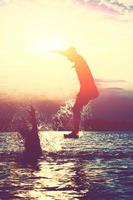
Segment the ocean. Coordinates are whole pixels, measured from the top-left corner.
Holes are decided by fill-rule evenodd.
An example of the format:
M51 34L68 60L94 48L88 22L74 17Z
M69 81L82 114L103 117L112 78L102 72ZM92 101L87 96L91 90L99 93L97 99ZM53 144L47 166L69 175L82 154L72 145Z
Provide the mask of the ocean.
M124 200L133 200L133 132L108 132L103 131L99 132L80 132L80 139L64 139L63 134L65 132L43 131L40 134L41 146L44 154L38 158L26 158L23 154L24 148L23 141L19 134L11 132L5 133L0 133L0 200L68 200Z

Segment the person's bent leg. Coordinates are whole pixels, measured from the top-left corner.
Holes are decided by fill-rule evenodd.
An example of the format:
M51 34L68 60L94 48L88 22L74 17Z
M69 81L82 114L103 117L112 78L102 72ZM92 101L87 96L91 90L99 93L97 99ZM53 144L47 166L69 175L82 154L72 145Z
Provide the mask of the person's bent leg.
M78 134L79 130L80 123L81 117L81 111L83 107L84 106L80 106L80 107L75 104L74 108L73 109L73 127L74 127L72 132L75 134Z
M81 116L81 114L83 107L87 105L90 99L85 99L84 101L81 99L80 98L82 97L78 98L77 99L74 106L72 110L73 110L73 126L74 128L72 132L75 134L78 134L80 126Z
M77 111L73 113L73 127L74 125L73 133L78 134L79 131L80 121L81 120L80 111Z
M80 111L81 111L83 106L80 106L76 103L78 102L76 102L72 110L73 110L73 129L71 133L69 134L64 134L64 137L67 138L76 138L74 139L79 138L78 131L79 133L80 120L81 116L79 115L81 115Z

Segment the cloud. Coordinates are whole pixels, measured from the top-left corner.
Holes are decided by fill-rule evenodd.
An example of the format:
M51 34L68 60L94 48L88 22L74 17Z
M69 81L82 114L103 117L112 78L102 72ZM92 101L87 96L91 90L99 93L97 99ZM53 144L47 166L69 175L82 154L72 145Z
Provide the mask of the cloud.
M110 93L111 95L116 94L120 95L122 94L126 94L129 89L130 91L132 87L131 85L128 81L122 80L117 80L113 79L115 80L111 79L110 80L106 79L95 79L96 84L100 91L105 94L105 92L108 96Z
M0 6L3 6L11 2L11 0L0 0Z
M127 13L127 12L133 14L133 3L128 2L130 1L126 1L118 0L120 1L112 0L78 0L76 1L89 8L90 8L104 12L108 13L109 14L115 15L119 15Z
M122 88L114 87L115 88L112 87L103 89L100 92L100 96L93 102L92 103L92 115L94 119L101 119L115 121L132 121L133 119L133 91L131 90L127 90Z
M96 82L101 83L125 83L127 81L123 80L111 80L99 79L95 79Z

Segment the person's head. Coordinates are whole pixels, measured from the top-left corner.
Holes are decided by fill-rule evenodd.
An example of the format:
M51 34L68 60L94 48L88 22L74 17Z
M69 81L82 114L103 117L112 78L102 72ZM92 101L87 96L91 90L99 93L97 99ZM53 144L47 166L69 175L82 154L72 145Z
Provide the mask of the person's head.
M69 47L68 49L64 50L55 50L51 51L51 52L60 54L65 56L72 62L76 62L78 54L75 48L73 47Z
M75 62L77 60L77 56L78 54L75 48L73 47L69 47L65 52L64 50L64 54L71 62Z

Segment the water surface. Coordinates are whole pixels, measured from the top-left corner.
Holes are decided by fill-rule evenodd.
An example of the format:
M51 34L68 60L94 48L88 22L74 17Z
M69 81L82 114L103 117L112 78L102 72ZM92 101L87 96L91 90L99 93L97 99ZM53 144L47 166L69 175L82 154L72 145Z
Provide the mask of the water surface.
M75 199L96 200L133 200L133 132L85 132L81 134L79 139L63 139L63 132L40 132L41 145L43 150L43 154L39 159L28 158L28 159L23 156L23 142L18 133L0 133L0 200L17 200L21 199L28 200L71 200Z

